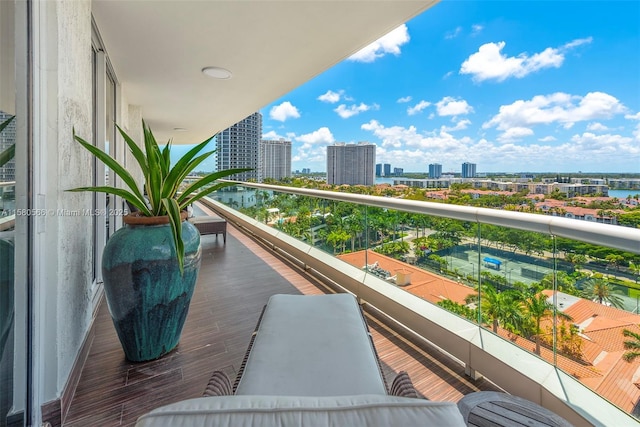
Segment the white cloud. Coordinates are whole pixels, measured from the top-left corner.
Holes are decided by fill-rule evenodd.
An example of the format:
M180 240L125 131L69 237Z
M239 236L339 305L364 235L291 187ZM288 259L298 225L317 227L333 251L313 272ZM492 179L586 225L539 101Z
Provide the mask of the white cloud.
M639 122L636 126L632 134L637 142L640 142L640 112L639 112L635 114L630 114L624 115L625 119L634 120L638 120Z
M468 128L468 125L472 124L471 123L471 121L467 119L463 119L453 123L455 123L455 126L451 127L443 126L441 127L441 131L445 132L449 132L463 130Z
M419 137L416 128L412 125L408 129L400 126L394 126L390 128L386 128L376 120L371 120L370 122L361 125L361 129L369 131L382 140L382 146L384 147L389 146L398 148L408 141Z
M598 122L592 122L594 123L589 123L586 128L589 131L606 131L610 129L606 126Z
M586 37L588 38L578 39L574 40L565 44L560 48L563 50L568 50L581 45L590 43L594 40L593 39L592 37Z
M284 122L289 118L299 118L300 114L297 108L288 101L282 102L282 104L272 107L269 114L270 118L276 120Z
M619 135L609 134L598 135L588 132L586 132L581 135L577 134L572 137L571 141L573 145L571 151L581 151L593 157L617 155L624 153L628 156L636 156L640 155L640 145L634 142L633 138Z
M290 139L303 143L297 149L296 153L292 157L292 162L304 161L307 165L311 163L316 163L321 164L326 162L326 146L335 143L335 139L332 133L328 127L322 127L310 133L297 136L290 136Z
M262 139L268 140L272 140L285 139L285 137L278 134L276 131L272 130L270 131L262 134Z
M360 129L370 131L382 141L382 146L387 147L400 148L404 146L441 151L462 149L461 148L472 141L469 137L464 137L457 139L445 131L436 132L432 132L428 134L422 134L418 133L417 128L413 125L407 128L400 126L386 127L374 119L369 122L362 125ZM411 159L411 163L415 163L416 159Z
M564 61L566 52L580 45L590 43L593 39L589 37L584 39L576 39L558 48L546 48L541 52L530 55L522 53L517 56L508 57L501 52L507 43L503 41L496 43L488 43L481 46L477 52L469 56L461 65L460 74L468 74L472 75L473 80L478 82L488 80L503 81L511 77L522 78L534 72L547 68L559 68Z
M455 38L459 35L460 35L462 31L462 27L460 25L453 30L446 33L444 37L446 38L444 39L451 39Z
M420 112L424 109L431 105L431 103L423 100L422 99L419 103L411 107L407 108L407 111L408 115L414 115Z
M484 129L493 127L505 131L514 127L530 127L534 125L558 123L567 128L571 127L575 122L609 118L617 114L625 113L627 109L619 100L612 96L601 92L591 92L582 97L558 92L547 96L541 95L535 96L530 101L519 100L509 105L501 106L498 114L489 121L483 124Z
M400 47L410 41L407 26L403 24L376 41L365 47L348 58L349 60L368 63L375 61L375 60L388 54L392 54L396 56L400 55L401 51Z
M411 101L412 100L412 96L405 96L407 97L402 97L397 100L397 103L406 103Z
M296 141L302 142L306 145L313 145L322 144L326 145L335 143L335 139L328 127L322 127L317 130L307 134L305 134L295 137Z
M439 116L454 116L468 114L473 112L473 108L464 100L457 100L452 97L444 97L443 99L436 103L437 111Z
M473 36L477 36L484 28L484 26L479 24L473 24L472 27L472 31L471 35Z
M317 99L323 102L331 103L335 103L339 101L343 92L342 90L341 90L337 92L333 92L332 90L328 90L325 94L319 96Z
M341 118L346 119L359 114L366 111L371 110L376 110L380 108L377 104L369 105L360 102L359 106L354 104L347 107L344 103L340 105L336 108L334 110Z
M506 130L497 138L499 142L511 142L518 141L525 137L533 135L534 133L532 129L523 127L514 127Z
M443 76L443 80L447 79L454 74L454 71L450 71L448 72Z
M376 157L379 161L402 165L406 171L424 171L429 161L436 161L451 170L459 170L461 159L472 158L478 164L482 171L531 171L566 170L567 166L572 167L579 165L582 170L606 171L615 170L636 171L640 160L640 144L630 136L612 135L596 135L592 133L579 134L560 144L553 142L556 138L549 136L542 138L540 142L531 144L516 143L505 140L491 140L484 138L477 140L464 136L456 137L445 127L424 133L414 126L395 126L387 127L374 119L360 126L362 130L371 132L373 136L379 139ZM507 131L512 137L532 135L533 130L524 128Z
M550 136L542 137L544 138L539 138L538 141L543 142L551 142L556 140L556 138L552 136L548 135Z

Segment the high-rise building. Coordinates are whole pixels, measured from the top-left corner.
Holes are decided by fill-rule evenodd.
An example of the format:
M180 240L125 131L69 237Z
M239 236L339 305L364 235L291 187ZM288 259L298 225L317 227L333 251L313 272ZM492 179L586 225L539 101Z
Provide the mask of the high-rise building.
M256 112L234 125L222 131L216 135L217 159L217 171L238 168L250 168L250 171L232 175L227 179L239 181L261 181L260 170L260 143L262 132L262 113Z
M429 178L435 179L439 179L442 175L442 165L437 163L433 163L435 164L429 164Z
M263 180L268 178L278 180L291 176L291 149L292 143L283 139L278 140L262 140L260 144L261 158L261 176Z
M378 177L382 176L382 164L380 163L375 165L375 175Z
M383 173L385 177L391 176L391 165L389 164L384 164L383 167Z
M462 172L461 174L462 178L472 178L476 176L476 165L477 164L473 163L466 162L462 164Z
M375 161L375 155L376 145L368 143L362 143L355 144L347 144L343 143L327 146L327 183L333 185L340 185L344 184L353 185L374 185Z
M393 175L397 177L398 176L402 176L404 174L404 170L403 168L399 168L395 167L393 170Z
M0 153L2 153L9 149L15 142L16 129L15 124L15 120L13 120L4 128L0 134ZM6 182L15 181L15 161L13 158L0 167L0 182ZM12 115L0 111L0 124L4 123L12 117Z

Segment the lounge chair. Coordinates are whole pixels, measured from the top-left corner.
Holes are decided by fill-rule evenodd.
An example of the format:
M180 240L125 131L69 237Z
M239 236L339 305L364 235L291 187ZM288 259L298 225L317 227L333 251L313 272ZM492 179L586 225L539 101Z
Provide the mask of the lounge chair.
M399 373L388 390L365 319L354 297L349 294L312 296L276 295L271 297L259 321L234 385L222 371L215 371L205 391L205 397L183 401L156 409L138 419L137 427L164 426L218 425L231 426L325 426L428 425L464 426L461 414L454 402L434 402L418 398L407 373Z
M482 425L511 426L515 420L524 420L526 425L539 425L535 421L553 421L550 426L566 427L571 424L532 402L502 393L486 394L479 392L468 395L458 403L430 401L419 397L408 375L401 371L388 387L365 319L354 297L349 294L312 296L292 295L273 295L265 307L249 343L249 347L233 384L223 371L214 371L204 393L204 397L182 401L156 409L138 418L137 427L226 426L373 426L437 426L458 427ZM497 406L499 414L488 418L490 424L475 424L483 415L487 405Z

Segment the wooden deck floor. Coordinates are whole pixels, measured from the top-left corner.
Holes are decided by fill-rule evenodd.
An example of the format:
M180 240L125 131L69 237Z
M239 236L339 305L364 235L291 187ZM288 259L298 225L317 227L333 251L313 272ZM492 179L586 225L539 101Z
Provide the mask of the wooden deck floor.
M261 310L270 296L277 293L300 294L320 294L328 291L230 225L226 245L216 236L202 236L203 252L202 265L196 289L180 343L176 350L159 360L145 363L126 362L104 301L96 318L95 337L77 389L63 423L64 426L129 426L134 424L138 416L158 406L179 400L201 396L212 370L222 369L233 379L241 362ZM458 401L464 394L481 390L497 390L492 384L485 380L474 381L464 375L463 367L435 350L421 347L373 317L368 315L368 322L389 383L398 371L404 370L409 373L417 389L423 396L432 400Z

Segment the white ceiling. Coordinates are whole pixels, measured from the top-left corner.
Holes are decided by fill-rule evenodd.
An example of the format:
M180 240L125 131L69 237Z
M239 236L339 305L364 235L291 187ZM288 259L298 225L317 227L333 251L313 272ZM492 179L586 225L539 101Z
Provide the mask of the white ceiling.
M93 0L92 11L112 65L128 102L142 107L143 116L161 142L173 137L174 143L196 143L235 123L329 68L436 3L439 0L288 0L282 1L260 0L210 1L162 0ZM233 77L227 80L215 80L200 73L205 66L217 66L231 70ZM173 128L186 128L187 132L176 132Z

